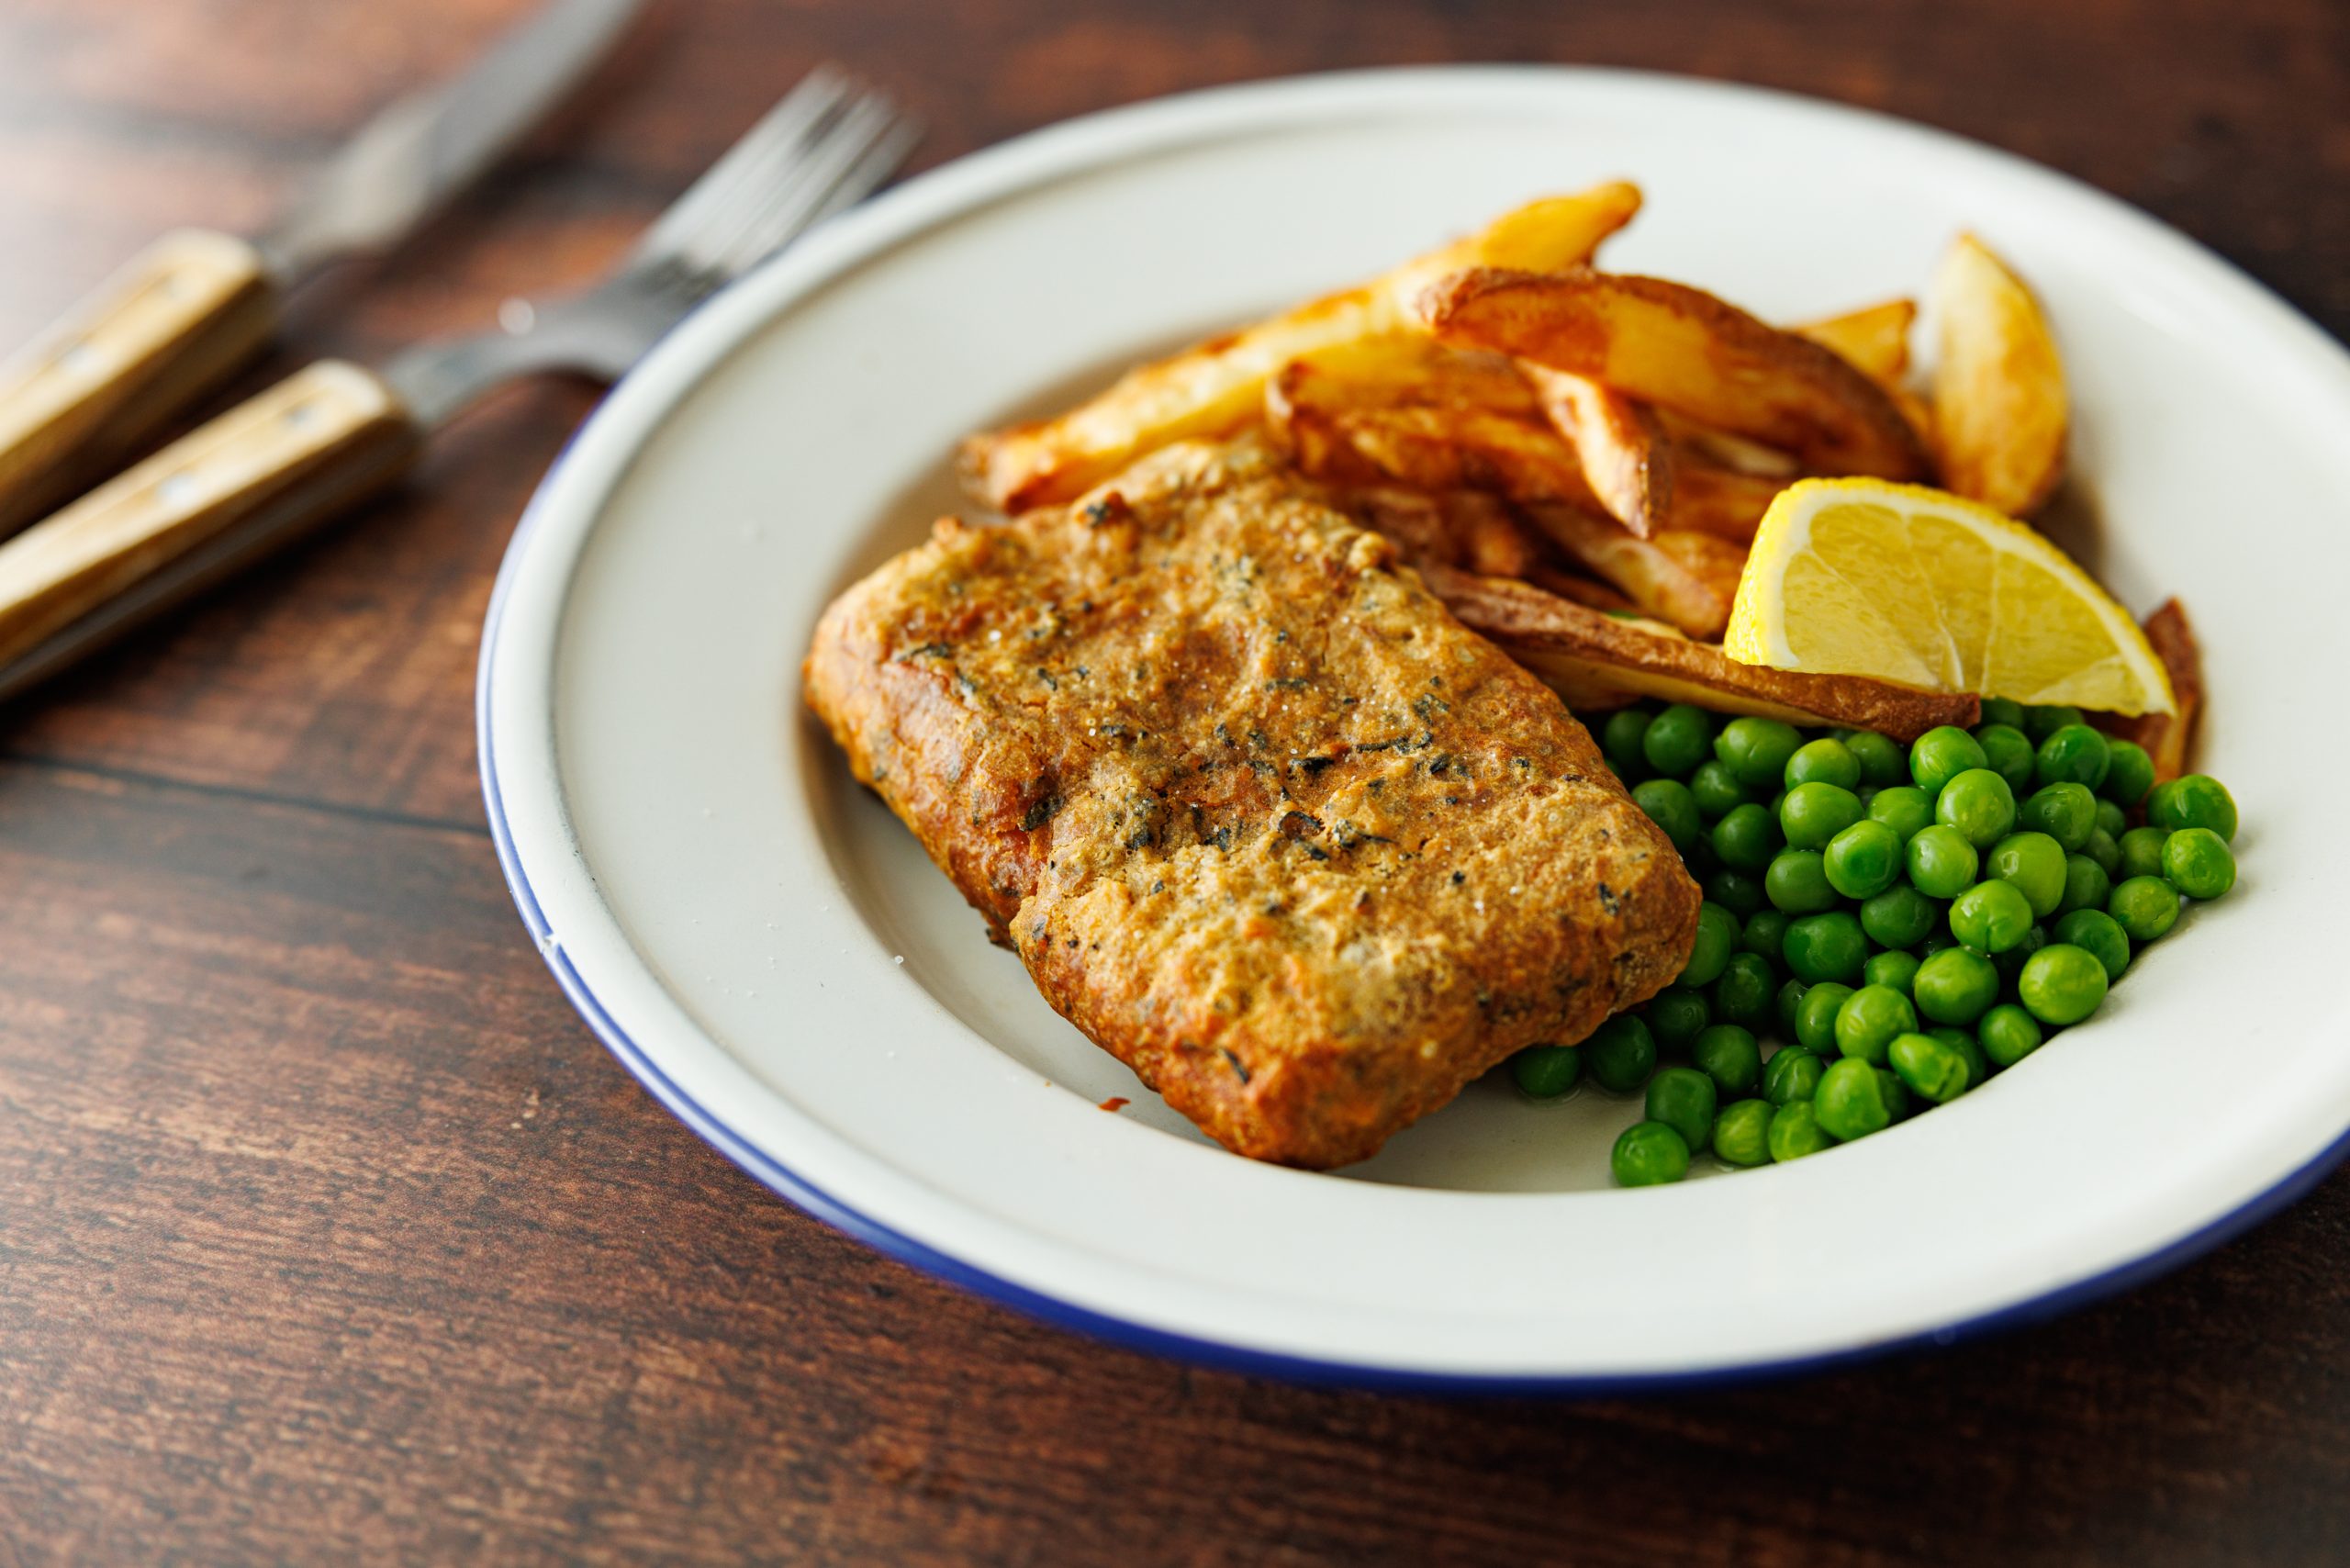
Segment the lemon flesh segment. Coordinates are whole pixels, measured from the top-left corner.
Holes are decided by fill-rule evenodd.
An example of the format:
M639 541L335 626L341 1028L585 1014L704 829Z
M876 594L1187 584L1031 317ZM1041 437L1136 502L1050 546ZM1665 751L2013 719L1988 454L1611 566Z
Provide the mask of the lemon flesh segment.
M1991 510L1941 491L1876 480L1806 480L1781 492L1757 532L1723 642L1729 657L1782 669L1871 677L1924 688L2131 714L2175 711L2166 673L2132 619L2070 559L2036 532Z

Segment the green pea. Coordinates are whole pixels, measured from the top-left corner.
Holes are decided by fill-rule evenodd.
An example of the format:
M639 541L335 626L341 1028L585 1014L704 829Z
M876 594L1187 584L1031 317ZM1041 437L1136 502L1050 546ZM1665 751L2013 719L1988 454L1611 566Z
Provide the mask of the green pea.
M1827 1066L1810 1104L1819 1126L1839 1140L1849 1141L1881 1131L1895 1119L1874 1067L1863 1058L1845 1058Z
M1749 794L1731 771L1717 759L1709 758L1699 766L1690 778L1689 786L1701 815L1708 821L1715 821L1751 799Z
M2060 729L2084 723L2084 715L2079 708L2067 705L2026 707L2023 726L2028 736L2037 745Z
M1765 896L1773 906L1783 912L1796 915L1815 914L1833 908L1839 898L1825 871L1823 857L1817 851L1789 848L1775 855L1762 879Z
M1861 1058L1875 1065L1885 1065L1886 1049L1897 1036L1919 1028L1918 1017L1909 997L1887 986L1863 986L1846 1000L1840 1008L1835 1025L1836 1043L1841 1056Z
M1740 934L1740 924L1728 910L1708 901L1701 904L1696 933L1690 958L1678 980L1682 985L1707 986L1720 974L1730 955L1736 950Z
M1938 796L1947 783L1963 772L1985 767L1988 760L1981 745L1971 734L1954 726L1941 726L1925 733L1911 747L1909 766L1913 782L1930 796Z
M1905 880L1863 902L1859 913L1863 931L1870 939L1888 948L1912 948L1941 926L1943 918L1940 904Z
M2085 856L2098 865L2109 879L2119 873L2123 857L2117 837L2100 827L2093 833L2084 851Z
M1708 1026L1689 1047L1689 1060L1713 1081L1724 1100L1744 1100L1762 1082L1762 1047L1755 1040L1753 1031L1737 1024L1716 1024Z
M1781 986L1774 1002L1774 1019L1779 1038L1790 1040L1795 1038L1796 1025L1803 998L1811 988L1807 982L1790 977Z
M1915 975L1921 961L1913 954L1898 948L1871 955L1863 966L1863 980L1866 985L1887 987L1906 996L1910 996ZM1864 931L1867 924L1865 910L1863 916Z
M2109 983L2119 980L2128 967L2132 953L2131 940L2120 924L2101 908L2082 908L2066 914L2055 926L2054 937L2057 942L2080 947L2097 957L2106 972Z
M1957 1053L1966 1062L1969 1073L1968 1088L1977 1086L1988 1078L1990 1068L1982 1047L1971 1031L1948 1025L1936 1025L1921 1031Z
M2001 1003L1989 1010L1977 1025L1981 1049L1991 1064L2002 1070L2009 1068L2039 1047L2044 1037L2039 1024L2026 1009L2014 1003Z
M1617 1183L1628 1188L1679 1182L1685 1177L1691 1157L1690 1147L1678 1130L1659 1121L1642 1121L1625 1130L1611 1150L1611 1170Z
M1691 1151L1701 1151L1707 1148L1718 1102L1715 1081L1704 1072L1686 1067L1669 1067L1658 1071L1649 1083L1645 1099L1646 1119L1664 1124L1677 1130Z
M2085 855L2075 854L2066 857L2065 890L2054 913L2059 918L2079 910L2102 910L2110 893L2111 882L2107 871L2095 860Z
M1862 784L1883 788L1909 785L1907 754L1903 748L1885 735L1873 731L1856 730L1842 735L1843 745L1860 764Z
M1678 983L1660 991L1647 1004L1643 1014L1658 1049L1684 1056L1695 1038L1712 1021L1710 1002L1701 991Z
M1762 1099L1774 1106L1811 1098L1827 1064L1818 1054L1797 1046L1777 1050L1764 1065L1762 1085Z
M2171 833L2164 844L2163 859L2164 876L2181 892L2193 899L2204 902L2221 897L2233 886L2238 868L2226 840L2211 829L2192 826Z
M1783 956L1787 968L1797 978L1814 984L1830 980L1847 984L1859 980L1867 953L1867 941L1857 917L1848 911L1839 910L1802 916L1791 923L1783 940Z
M2013 793L2004 778L1986 767L1964 771L1945 786L1936 800L1936 822L1957 831L1977 850L1988 849L2014 829L2017 811Z
M2023 830L2046 834L2068 854L2082 851L2099 824L2098 801L2087 787L2075 782L2060 782L2039 789L2023 801L2019 809L2019 823Z
M1891 829L1904 844L1933 822L1933 801L1927 791L1912 784L1881 789L1867 805L1869 817Z
M1754 953L1742 951L1732 954L1712 988L1714 1016L1722 1023L1756 1032L1768 1031L1780 980L1771 961Z
M1757 1099L1738 1102L1722 1108L1717 1115L1710 1137L1716 1156L1733 1167L1752 1168L1770 1162L1768 1135L1775 1108L1766 1102Z
M1904 875L1904 846L1898 835L1881 823L1865 819L1850 825L1831 839L1822 853L1824 874L1834 890L1848 898L1864 901L1886 890Z
M1745 716L1731 719L1713 739L1715 756L1750 790L1774 790L1779 786L1787 762L1803 744L1801 734L1792 726L1776 720Z
M1792 793L1803 783L1818 781L1832 785L1849 792L1857 790L1863 778L1860 761L1841 741L1832 738L1820 738L1805 744L1789 758L1783 774L1784 786Z
M1705 879L1703 884L1706 898L1743 920L1763 908L1766 902L1762 882L1758 878L1727 868L1716 871Z
M1907 1085L1887 1067L1877 1067L1874 1070L1879 1084L1880 1093L1891 1120L1897 1122L1906 1118L1912 1111Z
M2101 733L2085 723L2076 722L2055 730L2040 742L2032 776L2040 786L2066 781L2080 783L2093 790L2102 784L2110 766L2109 744Z
M1519 1089L1531 1098L1547 1099L1561 1096L1574 1086L1581 1073L1581 1057L1576 1047L1545 1044L1528 1047L1514 1054L1510 1060L1511 1071Z
M1785 844L1777 820L1761 805L1747 801L1732 808L1717 822L1710 835L1713 847L1725 866L1753 876L1762 873Z
M1586 1068L1594 1081L1611 1092L1628 1093L1641 1087L1655 1069L1657 1054L1654 1037L1641 1017L1629 1014L1618 1014L1605 1021L1582 1045Z
M1952 827L1939 824L1923 830L1909 840L1906 851L1906 866L1910 881L1918 891L1930 898L1953 899L1975 883L1979 865L1979 853L1964 834Z
M1951 932L1966 946L1985 955L2006 952L2021 942L2033 923L2032 911L2024 892L2003 880L1986 880L1969 889L1951 903L1948 916Z
M1640 707L1628 707L1611 714L1602 731L1601 746L1604 756L1617 774L1630 783L1648 776L1643 742L1654 715Z
M1790 788L1780 809L1779 823L1788 846L1799 849L1820 851L1840 832L1863 819L1866 812L1852 790L1820 779L1797 783Z
M2109 764L2105 779L2098 788L2102 795L2117 804L2117 811L2139 804L2154 786L2155 771L2151 758L2142 746L2129 741L2109 741Z
M2174 926L2179 913L2179 894L2170 882L2158 876L2133 876L2116 885L2107 903L2107 913L2115 920L2133 943L2142 944L2158 939Z
M2166 830L2152 826L2143 826L2128 831L2120 841L2120 866L2111 874L2118 881L2145 876L2161 876L2162 848L2167 837Z
M1993 846L1986 863L1986 877L2011 885L2024 895L2034 919L2045 918L2054 913L2065 895L2067 873L2066 854L2054 838L2045 833L2026 831L2009 834Z
M1981 701L1979 722L1983 724L2002 724L2020 730L2025 722L2025 710L2021 704L2012 700L2002 698L1984 698Z
M1700 840L1704 827L1695 801L1686 785L1674 778L1649 778L1633 787L1631 793L1635 802L1685 856Z
M1650 724L1643 737L1642 747L1645 761L1660 774L1675 778L1686 778L1711 752L1715 731L1715 718L1700 707L1678 703L1666 707Z
M2015 791L2027 791L2032 783L2035 755L2033 745L2020 729L1996 724L1984 724L1973 733L1986 755L1987 767L2002 776Z
M2022 1005L2042 1023L2064 1025L2076 1023L2091 1015L2105 998L2109 986L2106 969L2098 958L2084 948L2057 942L2041 949L2026 962L2018 981L2018 994Z
M1854 988L1839 982L1813 983L1799 1005L1795 1036L1801 1047L1825 1058L1838 1052L1834 1027L1842 1002L1854 993Z
M1990 956L2003 985L2012 987L2023 966L2030 957L2049 944L2051 939L2045 927L2037 923L2027 927L2022 936L2014 946Z
M1742 930L1740 946L1744 952L1760 956L1775 965L1781 961L1781 947L1789 917L1782 912L1766 909L1758 911L1747 918Z
M1922 962L1913 980L1912 994L1918 1013L1936 1022L1971 1026L1998 999L2000 977L1991 960L1964 946L1953 946L1932 954Z
M1837 1140L1818 1123L1815 1101L1807 1098L1779 1106L1774 1113L1767 1139L1773 1162L1785 1162L1820 1152L1834 1146Z
M1888 1044L1887 1062L1907 1087L1920 1097L1937 1104L1948 1102L1970 1088L1970 1070L1965 1058L1950 1046L1930 1036L1912 1031L1903 1033Z

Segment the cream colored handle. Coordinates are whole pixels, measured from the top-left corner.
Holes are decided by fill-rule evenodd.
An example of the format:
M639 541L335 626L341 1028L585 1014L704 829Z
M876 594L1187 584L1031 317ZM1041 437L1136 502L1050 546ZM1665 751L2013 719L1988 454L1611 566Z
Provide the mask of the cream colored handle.
M32 343L0 365L0 534L24 525L117 468L172 414L248 360L274 329L278 302L260 253L246 241L204 230L185 230L158 241Z
M422 433L397 395L374 373L346 362L315 364L196 431L99 488L0 545L0 666L11 664L194 553L253 533L272 545L346 508L397 476L417 452Z

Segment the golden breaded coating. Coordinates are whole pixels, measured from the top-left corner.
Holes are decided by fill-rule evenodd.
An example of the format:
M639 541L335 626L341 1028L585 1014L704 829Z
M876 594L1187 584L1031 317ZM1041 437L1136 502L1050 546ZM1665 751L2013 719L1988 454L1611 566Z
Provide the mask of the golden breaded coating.
M873 787L1022 958L1049 1002L1222 1144L1257 1159L1320 1169L1355 1161L1526 1044L1572 1041L1673 979L1692 945L1700 894L1670 843L1617 786L1587 734L1551 691L1454 619L1393 553L1257 446L1187 443L1157 453L1078 502L993 528L940 521L932 540L854 586L826 611L804 666L807 700Z

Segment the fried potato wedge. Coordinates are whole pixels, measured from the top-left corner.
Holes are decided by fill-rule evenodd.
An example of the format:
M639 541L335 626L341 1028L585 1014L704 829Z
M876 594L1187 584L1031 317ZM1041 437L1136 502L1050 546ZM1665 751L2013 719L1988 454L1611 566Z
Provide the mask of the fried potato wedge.
M1522 415L1462 403L1354 407L1325 398L1310 375L1292 381L1285 370L1268 389L1267 415L1273 435L1303 473L1329 483L1347 485L1401 484L1429 491L1490 490L1518 500L1597 506L1573 450L1536 411Z
M1505 215L1485 229L1371 281L1131 371L1097 398L1058 417L972 436L962 446L957 462L965 487L975 498L1008 513L1073 498L1150 450L1180 440L1225 434L1256 416L1267 379L1290 361L1334 345L1416 329L1409 304L1430 282L1464 268L1496 265L1541 272L1585 263L1601 241L1628 222L1641 205L1638 187L1619 182L1528 204Z
M1844 725L1876 730L1905 745L1939 724L1971 726L1979 720L1980 700L1973 696L1939 694L1862 678L1811 675L1738 664L1712 644L1689 639L1670 626L1588 608L1527 584L1434 566L1422 571L1430 587L1465 624L1486 636L1561 692L1572 708L1603 709L1639 696L1694 702L1714 710L1778 718L1796 723Z
M1832 351L1799 335L1780 330L1701 290L1655 278L1601 273L1583 267L1548 275L1485 267L1455 274L1427 287L1416 301L1419 319L1442 342L1498 352L1603 382L1618 391L1792 452L1818 472L1907 479L1925 476L1930 465L1917 434L1883 388Z
M2174 597L2148 616L2142 624L2148 642L2166 670L2176 702L2175 713L2114 717L2109 726L2117 737L2133 741L2148 751L2158 781L2166 781L2188 771L2205 696L2199 644L2181 602Z
M1743 545L1751 540L1771 503L1791 480L1746 473L1704 460L1693 454L1676 454L1673 486L1668 521L1670 529L1708 534Z
M1713 463L1740 473L1790 480L1803 474L1802 463L1791 454L1691 419L1668 408L1653 408L1652 411L1675 444Z
M1792 327L1794 332L1831 350L1873 380L1888 387L1897 386L1909 368L1909 335L1918 313L1917 303L1905 297Z
M1543 546L1495 496L1468 489L1434 493L1410 489L1372 487L1337 491L1332 498L1366 525L1393 541L1414 565L1444 565L1487 576L1523 577L1549 569Z
M1726 626L1746 555L1743 546L1710 534L1665 529L1647 539L1638 538L1610 518L1569 505L1528 506L1524 513L1534 527L1587 570L1616 587L1642 611L1700 639L1718 638Z
M1673 504L1675 466L1671 445L1661 422L1648 407L1595 380L1528 362L1523 369L1553 428L1572 443L1589 487L1602 508L1637 536L1645 538L1662 525Z
M2031 290L1992 252L1972 234L1962 234L1946 253L1930 285L1930 300L1937 324L1937 361L1932 374L1930 415L1933 441L1947 487L2010 516L2028 517L2045 502L2064 475L2069 419L2065 376L2052 330Z

